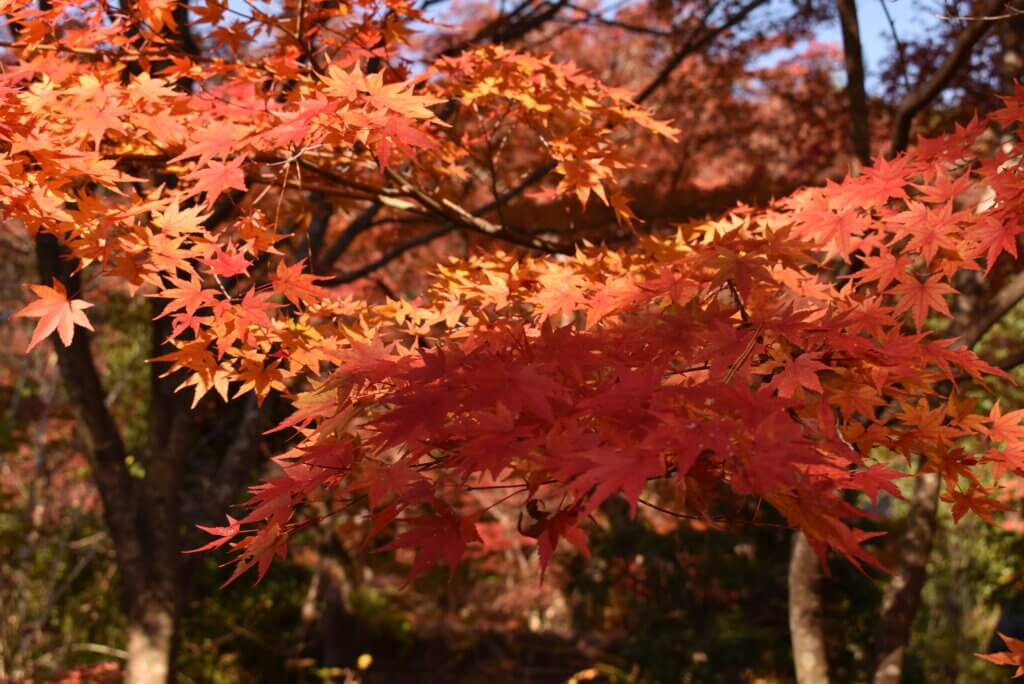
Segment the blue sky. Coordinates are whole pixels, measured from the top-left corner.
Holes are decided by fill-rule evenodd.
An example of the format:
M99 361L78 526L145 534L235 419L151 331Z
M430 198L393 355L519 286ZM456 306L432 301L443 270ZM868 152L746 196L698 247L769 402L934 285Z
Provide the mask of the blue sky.
M878 86L877 76L882 58L892 50L892 33L883 8L883 2L888 9L898 34L904 42L934 27L942 20L919 7L914 7L913 0L859 0L858 5L858 20L863 48L868 90L875 90ZM841 34L837 20L828 25L822 26L819 32L820 41L842 45Z

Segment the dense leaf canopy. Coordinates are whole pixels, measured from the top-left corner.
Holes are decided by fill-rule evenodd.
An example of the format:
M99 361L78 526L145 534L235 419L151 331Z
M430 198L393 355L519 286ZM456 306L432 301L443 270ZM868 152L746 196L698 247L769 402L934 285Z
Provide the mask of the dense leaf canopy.
M441 561L454 569L499 507L510 510L524 541L534 539L545 567L562 539L588 553L587 518L613 495L679 517L729 523L749 501L772 506L824 556L830 548L856 564L877 565L856 522L868 515L846 493L899 495L894 479L939 472L955 517L1001 509L999 482L980 477L981 467L1024 474L1022 411L979 412L960 386L1006 374L968 350L1007 308L998 297L987 303L992 313L963 322L950 305L971 278L994 277L1001 255L1017 256L1017 238L1024 230L1023 148L1015 137L992 145L992 133L1024 122L1024 90L1019 88L997 113L883 159L845 180L795 192L760 209L740 205L720 218L652 227L640 217L627 180L644 169L643 147L628 140L677 140L683 133L634 101L647 95L606 86L575 64L495 45L466 46L421 59L432 19L406 2L306 3L286 20L251 6L249 15L214 0L194 4L189 28L213 44L212 57L188 52L188 35L168 1L140 2L136 14L120 14L90 0L56 0L38 9L16 0L4 6L20 55L0 73L0 196L7 228L55 237L79 276L32 287L38 298L17 314L40 319L29 348L54 331L65 346L90 326L83 310L118 289L154 299L169 325L166 353L151 360L200 401L284 395L294 410L277 428L293 440L267 480L252 487L243 513L207 530L215 539L201 548L230 547L237 576L254 566L261 577L295 533L324 515L362 509L368 549L414 549L413 577ZM422 296L377 298L345 285L361 273L323 274L333 261L320 253L328 226L312 227L309 210L319 195L366 213L348 239L375 219L435 226L418 243L456 233L471 236L466 254L431 265ZM558 211L581 220L580 232L542 223ZM539 224L507 221L501 209L517 203L517 216L541 216ZM397 239L377 254L382 264L410 246ZM613 230L588 230L596 213L607 216Z

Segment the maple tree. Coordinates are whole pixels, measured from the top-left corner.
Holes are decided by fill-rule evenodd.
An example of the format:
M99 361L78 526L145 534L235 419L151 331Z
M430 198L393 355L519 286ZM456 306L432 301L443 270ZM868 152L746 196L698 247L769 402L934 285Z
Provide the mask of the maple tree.
M287 440L271 474L224 525L200 525L209 535L193 552L225 547L233 553L233 580L251 568L261 578L297 533L339 512L359 510L366 551L412 550L409 581L440 562L453 572L501 509L517 520L518 544L534 543L543 570L562 541L589 554L588 521L613 496L671 516L730 523L750 504L770 506L805 536L823 563L830 549L858 566L883 567L862 543L874 536L854 523L871 516L849 494L901 496L895 481L908 476L941 478L955 518L1004 510L998 477L1024 473L1022 412L979 409L960 387L1006 376L1013 364L983 361L969 349L1014 303L1021 277L1009 275L1022 225L1021 142L1012 136L996 147L984 144L993 127L1007 131L1024 118L1021 86L991 115L873 162L858 175L793 192L760 208L736 206L716 220L658 215L631 186L679 175L645 169L645 145L707 145L700 128L668 120L643 105L673 69L761 4L726 4L720 23L701 25L647 86L613 88L576 63L504 45L509 32L523 35L547 22L545 2L521 16L467 25L471 40L439 47L416 29L435 20L408 2L283 3L279 11L217 3L141 3L119 10L88 0L33 5L12 0L4 8L15 58L2 73L0 198L8 225L35 237L43 283L18 317L39 318L28 349L56 331L61 371L91 436L90 452L120 559L173 586L180 548L171 536L153 559L132 538L138 512L115 499L130 485L122 440L94 390L102 385L82 329L93 329L84 310L113 290L146 297L154 304L153 375L169 420L152 438L167 452L152 461L142 498L172 501L188 412L216 400L252 399L247 427ZM406 297L381 278L382 298L352 284L419 246L460 236L462 248L415 274L422 290ZM997 286L987 314L965 323L949 307L965 283L980 277ZM162 595L136 615L146 634L174 642L175 599ZM798 83L811 97L824 88L819 72L784 71L779 92ZM333 269L343 252L361 239L370 261L347 272ZM167 678L169 662L130 662L133 681ZM694 60L691 78L725 89L721 67ZM366 232L383 223L393 230L390 241L366 245ZM271 426L263 405L290 403L289 415ZM772 42L758 35L746 41L738 62ZM705 169L692 185L723 183ZM146 595L147 583L127 580L126 591ZM836 151L826 146L815 155L827 167Z

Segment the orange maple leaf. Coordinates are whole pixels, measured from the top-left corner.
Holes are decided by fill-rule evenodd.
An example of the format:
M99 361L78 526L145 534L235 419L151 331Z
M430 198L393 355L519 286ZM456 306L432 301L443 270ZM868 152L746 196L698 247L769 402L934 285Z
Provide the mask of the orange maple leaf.
M1024 676L1024 641L1012 638L1000 632L998 634L1009 650L990 654L974 653L977 657L999 665L1007 665L1018 666L1013 678Z
M52 288L44 285L32 285L28 286L40 298L29 304L14 314L13 318L26 317L39 319L26 352L30 351L40 342L56 330L63 344L68 347L72 342L75 324L90 330L94 330L84 311L94 305L80 299L68 300L66 291L62 283L55 279Z
M977 241L976 254L985 254L986 262L986 274L990 272L999 257L1004 251L1017 258L1017 237L1024 232L1024 227L1018 222L1011 220L1002 220L989 216L983 216L972 226L970 236Z
M993 442L1015 442L1024 437L1024 428L1020 424L1024 416L1024 409L1013 411L1003 414L1000 403L998 399L991 408L988 421L992 426L984 430Z
M304 273L305 260L301 260L290 266L286 265L284 261L279 262L275 275L271 282L274 292L281 294L296 307L303 303L309 304L329 296L330 292L317 284L317 280L324 280L324 277L319 277L311 273Z
M205 202L207 209L211 207L225 190L234 189L241 191L246 191L245 175L242 165L245 161L244 157L237 157L226 164L212 159L206 167L197 170L186 177L196 181L192 191L197 194L201 192L206 192Z

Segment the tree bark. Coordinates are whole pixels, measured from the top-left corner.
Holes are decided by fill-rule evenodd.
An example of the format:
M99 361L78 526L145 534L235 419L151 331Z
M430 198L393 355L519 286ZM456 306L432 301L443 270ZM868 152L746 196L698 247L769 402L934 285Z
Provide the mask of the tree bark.
M135 604L130 607L135 623L129 633L129 671L132 683L173 681L176 677L175 665L178 646L178 628L184 601L184 587L180 509L181 484L190 449L194 442L194 427L186 396L175 392L178 378L161 378L163 367L151 363L148 448L142 463L146 471L140 483L142 513L147 524L144 530L150 562L147 568L147 593L134 599ZM169 319L151 320L151 355L156 356L171 351L164 342L170 332ZM139 663L132 662L133 640L138 644ZM158 316L159 303L152 302L152 317Z
M132 684L162 684L175 681L180 622L184 609L187 566L182 556L183 544L182 525L192 523L181 497L184 478L190 471L189 457L195 444L196 426L186 397L174 391L180 378L160 378L165 368L152 365L148 402L139 402L148 409L149 431L145 453L137 455L145 473L140 478L128 468L128 454L118 424L107 406L105 392L90 346L90 335L78 328L69 348L54 340L63 382L77 417L96 486L102 500L105 523L111 535L122 592L122 608L127 620L125 682ZM204 512L215 506L219 515L244 480L249 462L248 455L258 451L260 436L271 415L250 403L220 464L219 477L213 496L204 501ZM59 278L72 296L81 292L80 278L56 237L42 233L35 242L39 269L43 284ZM165 28L164 37L190 55L198 56L200 48L188 25L188 0L177 0L173 9L178 29ZM151 356L169 351L164 342L170 334L169 319L159 319L151 324ZM123 0L119 6L131 18L127 31L138 36L137 0ZM134 59L127 63L128 71L138 74L144 66ZM176 87L185 92L191 91L191 79L180 79ZM215 212L210 221L222 220L222 212ZM148 66L154 72L160 69L159 61ZM153 302L154 319L161 307Z
M132 598L133 608L129 613L127 632L127 664L124 681L128 684L163 684L173 681L173 676L176 651L178 611L167 605L158 597L143 595Z
M876 667L873 680L874 684L898 684L902 678L904 652L909 639L913 622L920 604L921 593L926 577L927 565L937 524L936 515L941 482L937 474L931 473L917 476L911 500L911 508L900 548L900 565L891 581L887 584L883 596L881 618L876 647Z
M79 425L95 484L103 504L104 519L114 545L117 569L122 588L122 606L127 619L127 667L124 680L130 684L163 684L173 680L177 627L182 599L180 545L178 541L178 490L183 459L187 451L188 431L181 418L188 415L175 408L180 398L161 396L168 388L154 384L151 408L150 441L146 477L140 481L128 469L126 449L117 422L107 407L105 390L92 354L89 334L79 329L68 347L54 339L60 372ZM72 273L73 264L63 258L59 242L52 235L39 235L36 242L39 271L44 284L58 278L72 297L81 291L80 277ZM165 382L154 377L154 383Z
M846 88L850 117L850 135L854 153L862 166L867 168L871 163L869 117L868 103L865 86L865 74L857 15L856 0L837 0L837 4L843 40L845 69L847 78Z
M789 604L789 622L794 665L797 684L828 684L828 671L822 603L819 589L823 574L819 559L808 542L804 532L794 531L788 575Z
M93 358L88 333L79 329L68 348L54 340L60 374L78 418L96 487L103 505L103 519L111 533L122 590L122 602L128 621L127 635L128 667L124 680L130 684L164 684L171 677L179 595L177 582L178 548L157 551L159 558L155 558L154 544L164 543L168 531L166 527L154 535L154 519L174 525L174 536L177 532L176 515L161 509L169 504L166 496L160 496L156 502L139 497L138 480L128 471L127 452L118 425L106 404L106 395ZM52 236L41 234L35 243L40 274L44 283L59 280L73 297L81 290L80 278L72 273L72 264L61 257L60 246ZM150 476L168 476L159 466ZM158 435L169 435L172 431L160 429ZM163 486L176 486L174 479Z

